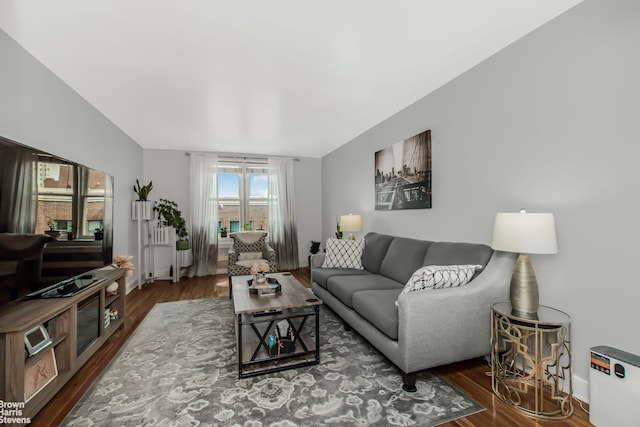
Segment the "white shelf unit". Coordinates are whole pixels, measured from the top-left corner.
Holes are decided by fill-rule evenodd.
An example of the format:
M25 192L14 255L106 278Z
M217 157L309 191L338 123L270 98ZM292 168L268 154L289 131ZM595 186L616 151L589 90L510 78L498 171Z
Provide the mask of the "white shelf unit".
M146 236L148 242L149 222L154 218L153 211L153 201L141 201L137 200L132 202L132 220L137 221L137 257L136 261L137 265L136 271L137 275L137 285L138 289L142 289L143 280L145 280L148 275L146 271L149 265L149 250L145 255L144 251L145 246L146 248L145 237ZM143 255L147 256L147 261L143 263Z
M152 282L155 280L169 280L173 282L178 282L183 274L183 269L191 265L193 260L191 249L183 250L177 250L176 247L177 234L175 228L160 226L155 227L151 226L149 234L150 272L148 281ZM160 251L168 252L170 266L168 271L157 269L155 265L157 259L161 258ZM166 256L162 258L166 260Z
M156 280L169 280L175 283L179 281L183 269L191 265L193 260L191 250L176 250L176 230L172 227L157 226L153 213L153 201L134 201L132 205L132 218L138 222L138 265L137 269L138 289L141 289L143 284L152 283ZM162 257L162 252L168 252L170 265L168 270L159 275L155 265L155 260ZM144 256L145 262L142 261Z

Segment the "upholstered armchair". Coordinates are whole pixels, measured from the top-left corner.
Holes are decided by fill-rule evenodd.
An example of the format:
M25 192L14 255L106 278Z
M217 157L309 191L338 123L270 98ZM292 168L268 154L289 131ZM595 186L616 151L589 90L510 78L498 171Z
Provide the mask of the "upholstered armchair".
M231 233L229 237L233 239L233 245L228 254L228 270L230 293L231 295L231 276L246 275L251 274L250 270L253 264L260 263L267 263L269 266L269 271L274 272L278 271L276 260L275 251L266 243L267 232L241 232Z

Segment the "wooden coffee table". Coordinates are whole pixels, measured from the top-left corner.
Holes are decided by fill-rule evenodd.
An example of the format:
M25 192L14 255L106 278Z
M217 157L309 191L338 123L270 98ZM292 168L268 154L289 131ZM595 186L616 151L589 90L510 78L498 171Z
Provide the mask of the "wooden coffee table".
M323 302L290 274L291 273L268 273L267 278L275 278L280 284L282 288L281 292L275 295L249 295L248 282L253 276L232 276L232 293L237 341L238 367L239 377L242 378L299 367L318 364L320 359L319 326L319 307ZM275 335L275 325L282 320L286 320L294 334L296 347L294 352L269 356L269 335ZM306 325L310 317L314 324Z

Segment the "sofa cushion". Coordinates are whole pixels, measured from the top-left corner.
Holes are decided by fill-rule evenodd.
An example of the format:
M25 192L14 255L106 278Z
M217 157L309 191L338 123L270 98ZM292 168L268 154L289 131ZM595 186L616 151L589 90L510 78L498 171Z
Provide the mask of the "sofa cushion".
M394 340L398 340L398 308L395 303L401 291L400 289L389 289L391 290L359 291L354 293L352 298L354 310L361 316L387 336Z
M402 293L405 293L430 289L439 289L463 286L470 282L477 270L482 269L482 265L449 265L445 266L426 266L421 268L414 272L402 291Z
M261 254L265 245L265 241L267 234L266 232L238 232L230 234L230 236L233 240L233 248L239 253L251 253L260 252Z
M388 250L390 244L394 237L392 236L371 232L365 236L365 245L362 257L362 264L365 269L376 274L380 272L380 266Z
M362 269L362 263L361 263L364 246L364 239L352 240L344 240L329 238L326 242L326 254L322 268L343 268Z
M262 259L263 255L262 252L242 252L238 254L238 260L244 261L245 260L255 260Z
M335 276L365 275L371 275L371 273L365 270L348 269L326 268L315 268L311 270L311 281L316 283L323 287L323 288L327 289L327 281L330 277Z
M268 265L268 260L261 258L259 259L255 259L237 260L236 264L247 268L251 268L254 264L261 264L263 263Z
M448 242L434 242L429 247L427 251L422 265L451 265L474 264L478 264L484 267L489 261L493 253L491 247L483 244Z
M327 283L327 290L348 307L353 308L352 297L355 292L366 290L382 290L397 289L401 291L404 285L386 277L379 275L369 274L371 275L336 276L328 278Z
M428 248L432 242L400 237L395 237L390 244L386 255L381 264L380 273L387 277L403 284L407 282L412 273L422 266Z

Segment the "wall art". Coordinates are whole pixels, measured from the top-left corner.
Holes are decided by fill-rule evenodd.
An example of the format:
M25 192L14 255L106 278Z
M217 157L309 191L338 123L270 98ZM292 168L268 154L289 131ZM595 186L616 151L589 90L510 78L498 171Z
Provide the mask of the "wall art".
M428 130L409 138L405 139L375 153L375 210L423 209L432 207L431 156L431 132Z

